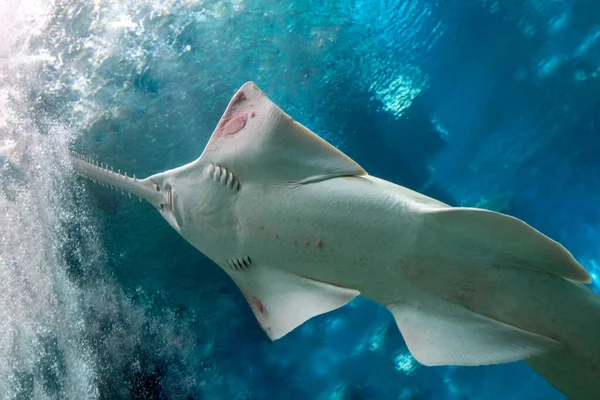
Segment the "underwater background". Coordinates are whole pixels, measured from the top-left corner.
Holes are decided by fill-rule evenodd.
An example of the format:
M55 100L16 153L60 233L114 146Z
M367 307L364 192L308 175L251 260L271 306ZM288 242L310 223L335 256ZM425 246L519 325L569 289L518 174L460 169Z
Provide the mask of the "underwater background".
M360 297L342 309L315 318L273 344L261 330L242 294L224 272L181 238L150 205L74 177L68 151L75 150L141 177L188 163L199 156L232 95L245 81L252 80L283 110L348 154L371 174L412 188L453 205L483 207L517 216L565 245L594 276L593 290L600 293L600 157L600 3L592 0L182 0L0 1L0 399L308 399L331 400L388 399L565 399L522 362L484 367L422 367L412 358L388 310Z

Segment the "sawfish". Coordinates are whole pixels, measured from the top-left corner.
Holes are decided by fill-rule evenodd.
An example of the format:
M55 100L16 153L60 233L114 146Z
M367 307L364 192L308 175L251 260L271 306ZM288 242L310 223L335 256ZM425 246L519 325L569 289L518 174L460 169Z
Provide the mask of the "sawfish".
M407 188L369 175L358 163L282 111L251 81L236 92L199 158L188 164L141 179L113 169L76 153L71 160L77 174L148 201L184 239L222 268L241 290L262 329L271 340L279 339L311 318L339 308L361 294L389 309L414 359L427 366L473 366L525 361L563 393L578 399L600 399L600 297L585 286L592 278L565 247L515 217L478 208L453 207Z

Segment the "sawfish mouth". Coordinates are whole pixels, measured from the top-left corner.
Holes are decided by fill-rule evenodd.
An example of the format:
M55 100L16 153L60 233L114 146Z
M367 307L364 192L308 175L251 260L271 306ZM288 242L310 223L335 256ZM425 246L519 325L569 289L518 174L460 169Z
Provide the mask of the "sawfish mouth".
M157 182L151 178L139 179L134 175L130 177L125 173L121 173L120 169L115 172L113 168L76 153L72 153L72 165L76 173L101 185L107 187L120 191L124 194L127 193L130 198L133 194L138 197L140 201L145 200L157 208L174 228L179 231L181 227L181 219L177 210L177 195L175 189L169 185L165 185L161 188Z

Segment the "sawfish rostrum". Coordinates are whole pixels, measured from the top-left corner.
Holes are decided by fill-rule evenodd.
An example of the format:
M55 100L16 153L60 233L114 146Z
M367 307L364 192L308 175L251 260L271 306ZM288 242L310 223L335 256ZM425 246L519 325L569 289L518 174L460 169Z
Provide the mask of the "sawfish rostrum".
M283 112L253 82L248 82L234 95L201 156L191 163L140 180L77 155L72 166L80 174L98 182L132 194L150 202L179 234L226 271L243 293L264 332L275 341L312 317L343 306L360 294L389 308L414 358L425 365L483 365L525 360L559 389L574 398L600 398L600 340L600 299L582 284L591 282L590 274L559 244L520 220L506 215L475 208L455 208L406 188L369 175L360 165Z

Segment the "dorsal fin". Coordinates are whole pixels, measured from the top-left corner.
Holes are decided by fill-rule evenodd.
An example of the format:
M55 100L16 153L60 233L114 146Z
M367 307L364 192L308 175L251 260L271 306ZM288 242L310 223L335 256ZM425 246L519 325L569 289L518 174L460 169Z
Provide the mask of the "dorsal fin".
M235 172L242 181L258 181L267 184L283 184L306 183L342 176L366 175L366 173L356 162L286 114L277 106L251 81L241 87L230 102L208 143L200 159L223 166Z

